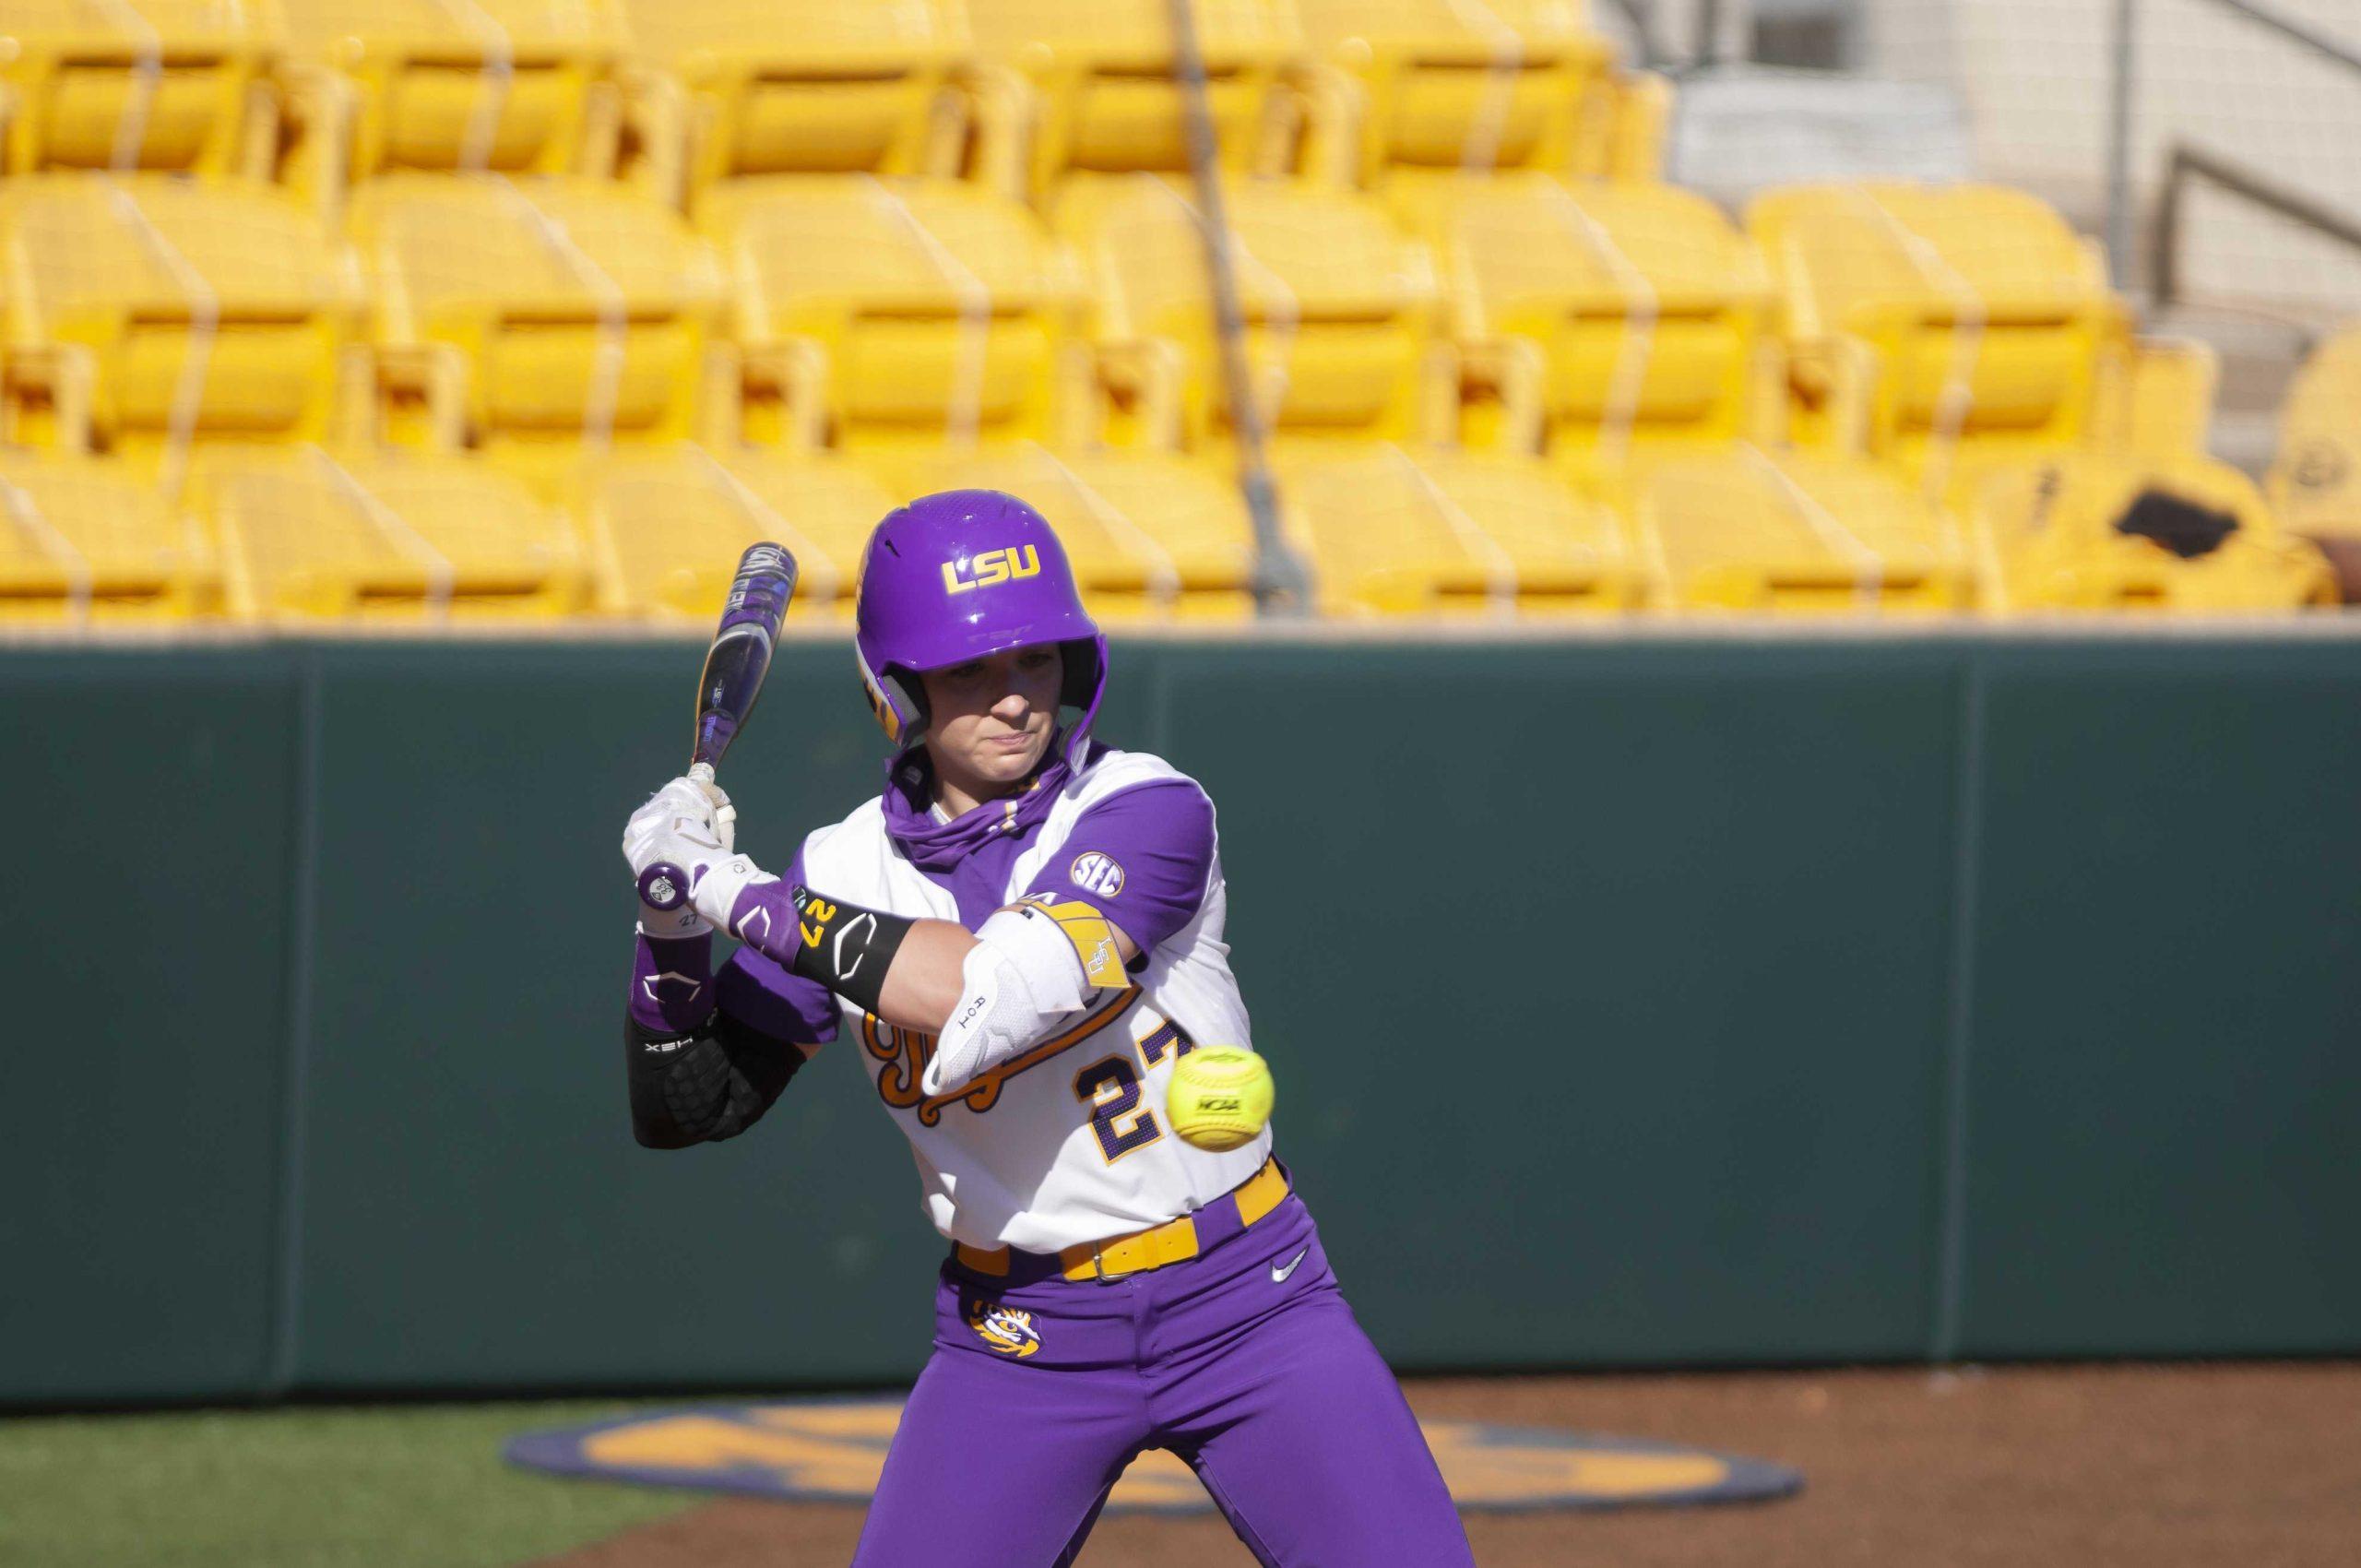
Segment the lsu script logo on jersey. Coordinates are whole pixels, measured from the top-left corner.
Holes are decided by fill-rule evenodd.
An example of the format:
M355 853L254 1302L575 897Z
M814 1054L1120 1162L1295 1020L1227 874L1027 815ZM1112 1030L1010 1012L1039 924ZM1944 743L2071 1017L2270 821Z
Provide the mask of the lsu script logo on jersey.
M1029 1312L1005 1308L995 1302L979 1300L968 1302L966 1316L970 1328L995 1352L1020 1359L1031 1356L1040 1348L1041 1341Z
M1070 881L1078 887L1105 897L1115 897L1121 893L1126 875L1119 862L1104 853L1093 851L1077 856L1071 863L1069 873Z
M937 1044L935 1036L890 1025L864 1012L860 1035L868 1053L881 1064L876 1075L877 1092L889 1108L913 1110L921 1126L939 1126L947 1109L960 1104L979 1114L992 1110L1009 1080L1071 1048L1122 1017L1141 992L1137 986L1128 985L1119 991L1108 992L1071 1027L960 1087L930 1099L920 1084Z

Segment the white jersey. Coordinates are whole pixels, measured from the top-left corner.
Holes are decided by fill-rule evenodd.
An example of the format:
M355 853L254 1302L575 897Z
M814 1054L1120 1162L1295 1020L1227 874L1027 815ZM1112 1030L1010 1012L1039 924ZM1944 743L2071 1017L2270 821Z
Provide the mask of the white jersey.
M929 1218L945 1237L982 1249L1006 1245L1041 1253L1130 1233L1190 1213L1251 1177L1270 1156L1270 1129L1238 1149L1218 1153L1193 1148L1170 1131L1164 1106L1173 1067L1185 1043L1250 1046L1250 1026L1223 941L1226 897L1216 844L1202 900L1192 920L1148 952L1126 990L1103 992L1057 1032L1008 1063L931 1099L919 1085L934 1037L896 1028L841 1000L839 1037L912 1145ZM911 917L960 921L955 896L909 861L888 833L882 802L872 799L836 826L816 831L804 841L802 865L809 885L846 901ZM1000 902L1015 901L1057 857L1086 809L1141 784L1187 780L1161 758L1141 753L1103 751L1074 778L1009 868Z

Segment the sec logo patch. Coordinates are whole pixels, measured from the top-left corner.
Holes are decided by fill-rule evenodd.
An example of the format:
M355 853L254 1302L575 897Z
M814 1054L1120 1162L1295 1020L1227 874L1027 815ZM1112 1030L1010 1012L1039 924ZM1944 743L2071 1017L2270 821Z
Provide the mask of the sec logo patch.
M1123 868L1111 857L1094 851L1076 856L1070 867L1070 880L1077 886L1105 897L1114 897L1121 893L1125 878Z

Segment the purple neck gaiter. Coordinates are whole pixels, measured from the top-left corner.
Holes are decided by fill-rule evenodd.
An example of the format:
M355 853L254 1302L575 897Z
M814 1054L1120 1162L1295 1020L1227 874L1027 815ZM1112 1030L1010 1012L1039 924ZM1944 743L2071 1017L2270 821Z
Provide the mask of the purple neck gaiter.
M1015 795L985 802L948 823L937 821L931 808L931 767L921 748L915 748L890 763L882 799L887 831L917 867L925 871L948 872L986 843L1023 835L1046 816L1070 778L1062 735L1053 737L1043 762Z

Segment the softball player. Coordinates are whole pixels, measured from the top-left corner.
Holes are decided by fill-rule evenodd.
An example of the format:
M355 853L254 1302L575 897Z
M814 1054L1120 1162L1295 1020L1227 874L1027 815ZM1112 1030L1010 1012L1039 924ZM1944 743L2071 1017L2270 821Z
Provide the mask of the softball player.
M734 1136L757 1121L814 1051L839 1035L913 1147L929 1218L952 1245L939 1275L934 1349L908 1402L856 1553L856 1568L1070 1564L1129 1460L1154 1446L1185 1459L1260 1562L1289 1568L1441 1568L1472 1562L1451 1499L1397 1385L1346 1305L1309 1215L1264 1134L1240 1149L1208 1153L1170 1134L1159 1111L1174 1063L1201 1041L1249 1045L1249 1025L1223 941L1226 898L1212 804L1199 785L1160 759L1093 742L1108 658L1050 527L1022 501L991 491L927 496L888 516L869 540L857 608L857 656L872 706L896 749L881 795L805 838L784 876L737 852L716 790L675 778L630 818L623 847L635 874L660 861L688 868L692 903L669 914L643 909L626 1029L633 1123L641 1143L667 1149ZM717 974L708 966L714 925L742 944Z

